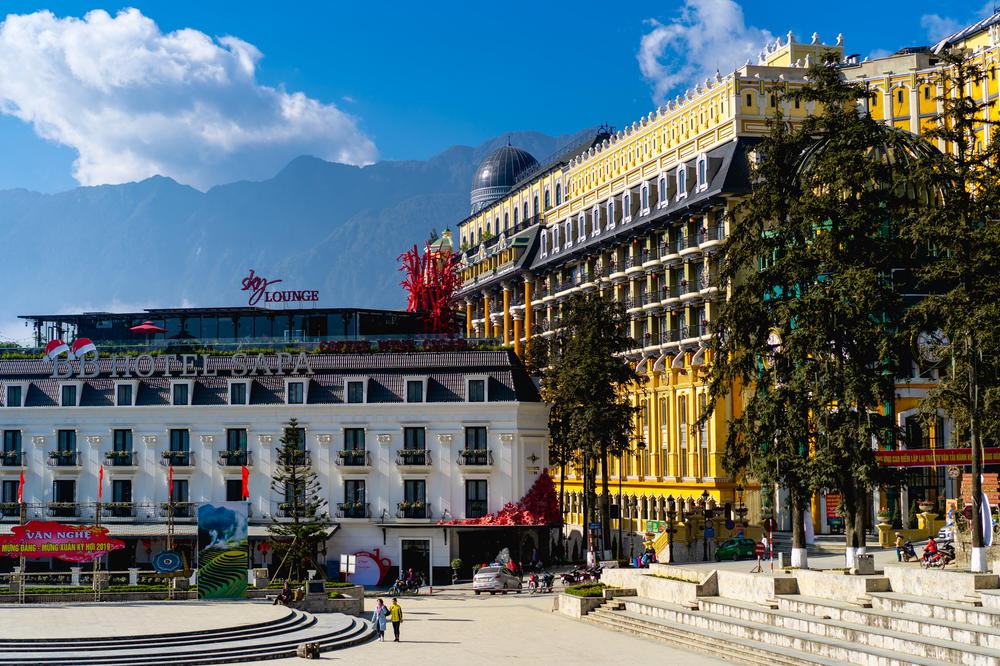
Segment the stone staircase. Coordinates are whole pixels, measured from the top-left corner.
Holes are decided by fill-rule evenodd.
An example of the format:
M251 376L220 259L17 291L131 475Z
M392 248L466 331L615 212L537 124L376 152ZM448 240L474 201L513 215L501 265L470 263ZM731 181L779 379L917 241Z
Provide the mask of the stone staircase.
M286 615L271 621L212 630L98 638L44 639L0 639L0 666L10 666L30 664L59 666L73 664L140 666L151 664L217 664L294 657L298 646L304 643L317 643L323 652L350 646L370 639L373 635L369 623L358 618L337 613L316 615L290 609ZM9 626L5 634L12 633Z
M824 664L845 663L881 666L912 664L966 664L980 666L1000 666L1000 609L959 602L915 597L901 594L876 592L857 603L829 600L796 595L781 595L762 604L717 597L700 597L696 608L636 597L613 598L583 617L585 621L648 638L656 639L725 659L750 664Z

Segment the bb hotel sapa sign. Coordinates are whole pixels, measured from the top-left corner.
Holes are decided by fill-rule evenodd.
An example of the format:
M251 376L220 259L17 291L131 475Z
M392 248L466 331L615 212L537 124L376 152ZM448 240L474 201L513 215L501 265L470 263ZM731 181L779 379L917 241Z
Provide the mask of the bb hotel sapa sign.
M248 276L241 280L241 291L249 291L248 305L253 306L262 301L266 303L313 302L319 301L319 290L285 290L277 291L269 289L274 285L284 281L280 279L268 280L260 275L256 275L254 270L250 268Z
M162 354L158 355L140 354L136 356L116 355L108 357L105 362L106 370L110 377L136 377L143 378L158 375L168 377L206 377L217 376L219 368L210 366L210 360L227 358L202 354ZM283 352L272 354L262 354L250 355L238 353L228 357L230 361L229 374L235 377L265 375L314 375L307 353L295 354ZM53 363L52 378L93 378L101 375L101 368L97 361L96 349L75 361L66 359L59 355L45 357Z

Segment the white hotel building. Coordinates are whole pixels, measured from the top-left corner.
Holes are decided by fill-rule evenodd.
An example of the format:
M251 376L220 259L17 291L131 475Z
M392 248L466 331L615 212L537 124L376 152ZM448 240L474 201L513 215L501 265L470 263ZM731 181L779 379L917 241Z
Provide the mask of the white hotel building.
M482 528L438 525L439 521L480 516L521 498L547 464L547 409L517 356L506 351L454 351L411 353L376 353L153 356L125 361L105 355L81 370L79 361L0 360L0 429L4 438L0 466L0 534L19 522L18 479L23 469L27 518L86 524L96 522L99 469L105 467L100 522L129 546L111 554L108 568L147 567L151 556L164 548L167 529L165 501L178 502L173 531L177 546L194 551L196 530L190 502L240 500L242 463L249 467L251 561L255 567L270 563L266 526L281 515L284 500L270 489L284 427L294 417L304 432L304 455L313 467L329 505L331 532L320 559L338 563L340 554L371 553L387 559L386 579L401 567L422 570L444 583L452 557L462 557L468 566L491 557L504 545L528 559L534 546L547 553L550 532L543 528ZM55 560L29 560L29 570L68 565ZM0 570L9 570L16 560L0 557ZM168 498L168 473L173 470L173 498Z

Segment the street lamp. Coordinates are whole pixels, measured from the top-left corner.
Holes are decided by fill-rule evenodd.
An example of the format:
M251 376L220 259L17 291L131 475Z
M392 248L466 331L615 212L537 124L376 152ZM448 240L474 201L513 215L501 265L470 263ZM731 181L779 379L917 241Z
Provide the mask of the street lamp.
M676 505L676 501L672 494L666 498L667 531L668 535L668 552L669 562L673 563L673 534L675 533L674 524L677 513Z
M711 525L710 520L712 516L712 511L709 507L708 501L712 498L706 488L703 492L701 496L702 501L704 518L703 529L703 540L704 554L703 561L708 561L708 531Z
M744 487L741 485L737 485L736 489L737 499L737 505L735 509L735 512L737 516L737 521L745 537L746 528L745 517L748 511L744 503Z

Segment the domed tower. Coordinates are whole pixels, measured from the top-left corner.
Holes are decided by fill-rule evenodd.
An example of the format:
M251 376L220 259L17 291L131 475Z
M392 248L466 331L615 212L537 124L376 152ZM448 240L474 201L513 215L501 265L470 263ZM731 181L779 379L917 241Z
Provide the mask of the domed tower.
M471 212L475 213L506 194L522 176L539 165L537 161L530 153L508 144L494 151L485 157L479 165L473 177L471 195Z

